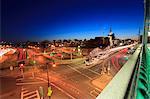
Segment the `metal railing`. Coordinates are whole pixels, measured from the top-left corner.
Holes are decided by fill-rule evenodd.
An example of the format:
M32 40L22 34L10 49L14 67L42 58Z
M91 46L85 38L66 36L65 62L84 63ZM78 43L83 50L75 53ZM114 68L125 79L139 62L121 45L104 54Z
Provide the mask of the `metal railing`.
M120 70L109 83L104 89L105 90L102 90L101 94L96 98L99 99L124 99L122 98L128 99L126 98L130 99L134 99L135 98L130 98L131 96L134 97L134 93L133 93L135 89L135 84L134 84L136 80L136 79L133 78L137 78L137 73L136 73L140 62L138 62L140 58L139 59L141 50L141 44L136 50L135 52L130 58L124 65ZM132 83L132 88L131 86Z
M133 76L132 74L131 80L129 84L128 89L126 93L126 95L128 98L129 99L150 99L150 77L149 79L150 74L149 71L150 73L149 65L150 67L149 59L150 61L149 57L150 59L150 53L146 45L143 45L139 58L138 58L136 66L134 71L133 72Z

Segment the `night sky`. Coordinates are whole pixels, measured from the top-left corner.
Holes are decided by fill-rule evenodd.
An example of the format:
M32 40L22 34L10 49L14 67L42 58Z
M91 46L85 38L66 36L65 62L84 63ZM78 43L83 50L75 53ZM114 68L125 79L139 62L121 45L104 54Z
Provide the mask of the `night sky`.
M107 36L111 25L112 30L115 34L117 38L122 38L133 37L138 36L139 26L142 32L143 27L144 11L144 0L1 0L1 17L2 21L1 28L1 40L10 41L24 41L28 40L35 41L47 40L70 39L82 39L86 38L87 39L94 38L97 36Z

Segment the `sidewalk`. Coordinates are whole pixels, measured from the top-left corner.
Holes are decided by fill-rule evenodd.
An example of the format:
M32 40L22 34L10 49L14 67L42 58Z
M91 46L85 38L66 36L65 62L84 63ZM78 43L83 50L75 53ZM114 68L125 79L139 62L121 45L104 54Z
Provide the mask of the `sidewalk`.
M97 87L101 90L103 90L105 87L111 80L113 78L112 75L103 74L103 75L98 78L93 80L92 83L93 85Z

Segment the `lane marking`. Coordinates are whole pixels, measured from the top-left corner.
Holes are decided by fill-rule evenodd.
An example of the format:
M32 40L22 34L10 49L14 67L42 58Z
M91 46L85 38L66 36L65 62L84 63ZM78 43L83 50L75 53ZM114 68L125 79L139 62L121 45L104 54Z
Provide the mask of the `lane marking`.
M93 70L89 69L86 70L88 70L100 76L102 75L98 73Z
M41 98L37 98L37 95L35 94L32 95L25 98L23 99L35 99L35 97L38 99L39 99Z
M72 98L73 99L77 99L65 91L61 88L52 83L50 84L59 90L64 93L68 96ZM42 78L38 77L35 78L43 81L47 83L48 81Z
M99 93L94 90L92 90L91 92L90 90L90 95L96 97L100 94L101 93Z
M97 88L95 88L96 90L101 92L103 90L101 90Z
M33 98L36 99L40 99L40 96L38 90L32 91L27 90L26 88L22 87L21 90L22 90L21 93L21 99L29 99Z
M16 83L16 85L23 85L36 84L40 84L45 82L25 82L27 83L21 82L23 83L19 82L21 83Z
M92 78L84 74L78 70L77 70L74 68L68 65L65 65L68 67L77 72L91 80L92 80Z
M21 92L23 92L23 94L30 92L26 90Z
M89 68L84 68L81 66L76 65L74 66L79 66L74 68L75 69L80 72L81 73L79 70L76 69L80 69L79 68L85 69L97 75L101 76L102 75L94 71ZM92 79L91 76L90 79ZM70 67L71 67L71 66L70 65ZM72 68L73 68L73 67L72 66ZM84 75L85 77L85 74ZM86 74L86 76L87 76L87 75Z
M40 96L38 90L34 91L36 93L32 95L30 95L29 97L23 98L26 99L31 99L32 98L36 99L40 99ZM35 98L35 97L36 97L37 98Z
M21 77L22 78L17 78L16 81L20 81L24 79Z
M101 76L102 75L98 73L93 70L89 69L91 68L86 68L82 66L74 65L75 66L71 68L77 69L76 70L80 68L88 70L93 73L97 74L97 75ZM71 64L70 66L72 66ZM80 71L79 70L79 72L80 72Z
M35 92L37 91L32 91L30 92L29 92L23 95L25 97L30 95L31 96L37 93Z

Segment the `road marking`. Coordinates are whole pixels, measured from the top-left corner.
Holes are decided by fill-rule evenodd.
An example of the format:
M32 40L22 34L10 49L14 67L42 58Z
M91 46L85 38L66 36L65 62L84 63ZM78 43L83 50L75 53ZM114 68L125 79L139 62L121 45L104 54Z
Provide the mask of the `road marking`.
M36 84L40 84L45 82L25 82L27 83L23 82L19 82L21 83L16 83L16 85L23 85Z
M24 79L21 77L22 78L17 78L16 81L20 81Z
M90 69L86 69L88 70L100 76L102 75Z
M80 68L88 70L93 73L97 74L97 75L101 76L102 75L94 71L89 68L86 68L81 65L80 66L76 65L75 65L74 69L76 69L76 70ZM72 66L72 68L73 68L73 67ZM80 72L80 71L79 70L79 72Z
M77 70L74 68L68 65L65 65L68 67L79 73L84 76L91 80L92 80L92 78L84 74L78 70Z
M70 99L77 99L65 91L61 88L52 83L50 84L59 90L64 93L68 96L72 98ZM48 82L48 81L42 78L38 77L35 78L43 81Z
M32 98L36 99L40 99L40 96L38 90L32 91L27 90L26 88L22 87L21 98L22 99L32 99L30 98L34 99Z
M29 91L25 90L24 89L23 93L27 93Z
M90 95L96 97L100 94L100 92L99 94L96 90L92 90L91 92L90 90Z
M103 91L97 88L94 89L100 92Z

